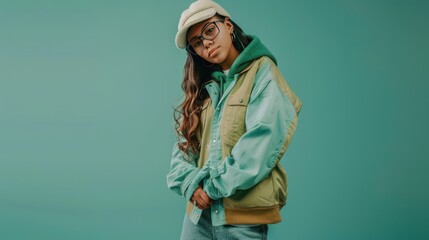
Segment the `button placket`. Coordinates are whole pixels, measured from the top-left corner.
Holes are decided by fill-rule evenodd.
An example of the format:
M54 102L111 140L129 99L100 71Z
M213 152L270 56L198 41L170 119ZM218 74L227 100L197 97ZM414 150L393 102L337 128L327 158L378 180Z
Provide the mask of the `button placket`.
M222 109L222 105L225 101L224 100L230 93L231 89L234 84L231 84L225 93L221 97L219 94L219 86L215 84L209 86L211 86L209 94L212 100L213 105L214 109L212 121L212 126L210 134L211 138L209 151L208 153L209 165L211 172L211 174L216 175L222 174L223 172L221 168L219 168L219 164L222 159L222 155L219 129L220 121L222 113L220 110ZM222 199L218 199L212 204L211 211L212 219L214 223L220 223L224 222L223 208ZM234 82L235 84L236 78Z

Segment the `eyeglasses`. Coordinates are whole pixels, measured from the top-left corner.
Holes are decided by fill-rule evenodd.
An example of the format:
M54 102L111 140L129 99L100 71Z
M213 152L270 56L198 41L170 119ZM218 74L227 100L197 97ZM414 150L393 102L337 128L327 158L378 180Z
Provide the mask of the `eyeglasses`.
M203 28L201 32L201 35L196 37L192 38L186 48L189 51L193 54L196 55L202 52L204 48L203 40L213 40L220 32L220 30L216 23L217 22L224 22L224 20L220 19L207 23Z

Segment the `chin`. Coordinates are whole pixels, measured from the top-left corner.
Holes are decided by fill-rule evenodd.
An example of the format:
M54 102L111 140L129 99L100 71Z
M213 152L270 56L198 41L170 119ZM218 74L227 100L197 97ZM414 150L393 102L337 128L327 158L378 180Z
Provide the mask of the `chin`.
M217 56L213 58L211 58L209 62L215 63L216 64L220 64L224 62L226 58L226 56L220 55Z

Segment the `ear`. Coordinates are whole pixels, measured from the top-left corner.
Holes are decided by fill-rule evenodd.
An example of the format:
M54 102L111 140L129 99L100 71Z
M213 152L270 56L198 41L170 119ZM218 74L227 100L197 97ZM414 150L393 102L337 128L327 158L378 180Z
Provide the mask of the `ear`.
M234 29L233 25L228 17L226 17L224 21L224 23L226 26L230 34L232 34L234 30Z

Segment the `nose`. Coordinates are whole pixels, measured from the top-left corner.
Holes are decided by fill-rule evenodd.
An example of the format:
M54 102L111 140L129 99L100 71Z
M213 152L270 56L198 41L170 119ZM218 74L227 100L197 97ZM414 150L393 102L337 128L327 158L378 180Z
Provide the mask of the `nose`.
M212 45L213 43L213 41L211 40L203 39L203 44L206 48Z

